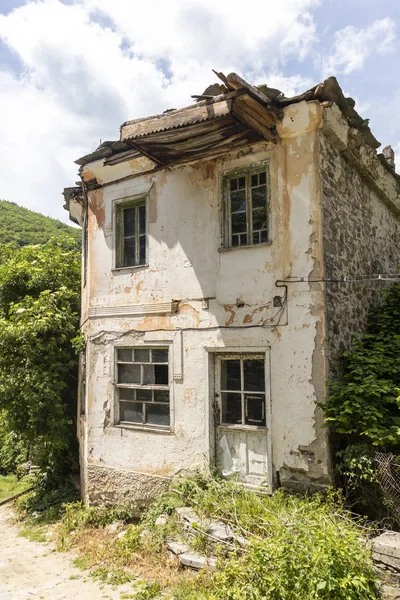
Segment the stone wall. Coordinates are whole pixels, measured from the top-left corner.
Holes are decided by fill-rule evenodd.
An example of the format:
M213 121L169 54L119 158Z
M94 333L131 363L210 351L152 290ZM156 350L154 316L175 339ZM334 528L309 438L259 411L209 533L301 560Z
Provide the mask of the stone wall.
M400 217L385 199L366 177L361 175L356 162L349 160L353 153L339 152L334 140L321 132L320 140L321 182L325 275L325 279L341 279L345 276L367 278L380 273L395 272L400 263ZM348 283L326 283L326 317L328 372L329 378L334 378L341 374L342 366L339 356L345 350L350 348L355 335L364 333L369 306L381 299L381 292L389 284L381 281L365 281ZM376 163L380 163L376 156Z

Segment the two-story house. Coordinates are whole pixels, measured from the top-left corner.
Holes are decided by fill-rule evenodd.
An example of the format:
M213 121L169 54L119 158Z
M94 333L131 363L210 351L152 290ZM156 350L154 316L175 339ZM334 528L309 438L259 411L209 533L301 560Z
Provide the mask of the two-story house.
M378 142L354 108L354 101L344 96L334 77L297 97L289 98L265 86L256 89L236 75L218 76L224 81L217 95L204 93L189 107L122 124L119 140L102 144L95 152L78 160L82 185L63 191L71 218L83 227L82 326L87 342L81 366L79 428L83 498L90 502L144 503L168 486L174 476L212 467L251 486L319 489L330 482L329 443L318 403L324 401L327 379L338 373L340 352L350 345L353 334L363 330L369 304L377 298L384 284L379 274L393 273L400 263L400 187L390 150L377 155Z

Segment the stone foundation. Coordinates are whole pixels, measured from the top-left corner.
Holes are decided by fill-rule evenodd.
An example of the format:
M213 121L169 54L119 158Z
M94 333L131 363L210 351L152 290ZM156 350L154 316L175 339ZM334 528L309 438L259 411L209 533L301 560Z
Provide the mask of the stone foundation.
M156 498L169 489L171 478L137 472L112 469L96 465L90 464L87 466L86 495L85 501L92 505L123 506L136 508L139 513L145 508Z

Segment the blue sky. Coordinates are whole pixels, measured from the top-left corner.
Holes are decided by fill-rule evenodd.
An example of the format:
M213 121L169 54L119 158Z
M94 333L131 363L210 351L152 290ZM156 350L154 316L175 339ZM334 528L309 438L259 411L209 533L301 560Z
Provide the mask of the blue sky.
M393 0L248 0L244 3L233 0L34 0L0 0L0 158L2 166L0 197L66 221L61 191L76 181L77 167L73 161L96 147L100 140L117 139L122 121L189 104L191 94L200 93L215 79L211 68L225 72L235 71L253 83L267 83L290 95L302 92L330 75L336 75L345 93L355 98L360 114L369 119L372 130L383 145L391 144L398 152L400 165L400 68L400 1Z

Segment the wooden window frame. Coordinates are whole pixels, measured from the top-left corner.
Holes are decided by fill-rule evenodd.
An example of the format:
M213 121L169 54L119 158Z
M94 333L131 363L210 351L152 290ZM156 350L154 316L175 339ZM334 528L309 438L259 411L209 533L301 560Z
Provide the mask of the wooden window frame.
M137 346L115 346L115 381L116 403L116 424L126 427L131 427L140 429L153 430L171 431L172 427L171 383L171 354L169 345L144 345L146 346L139 345ZM124 361L118 359L118 352L121 350L127 350L133 352L139 350L157 351L162 350L168 352L168 362ZM168 369L168 384L143 384L143 364L159 364L166 365ZM118 380L118 364L131 364L140 365L141 371L141 383L120 383ZM146 405L155 406L169 406L169 425L153 424L146 422ZM142 404L142 422L126 421L121 420L120 415L120 402L129 403ZM142 390L146 390L151 391L151 401L132 399L119 398L119 389ZM163 402L154 400L154 391L168 391L168 402Z
M115 205L115 224L114 228L115 234L115 269L128 269L142 267L148 265L148 226L147 217L148 207L147 196L141 196L136 198L132 198L117 202ZM130 208L135 208L135 236L124 236L124 210ZM124 262L125 240L129 237L135 237L135 264L125 265ZM139 213L139 208L145 206L145 234L140 234ZM144 261L140 263L140 238L145 238L145 254Z
M215 371L217 391L220 406L219 413L218 425L225 427L252 429L268 429L268 383L267 378L269 372L265 353L256 352L236 353L229 352L225 353L220 352L215 355L216 361ZM244 367L243 363L247 360L262 360L264 364L264 391L253 391L244 389ZM223 421L222 400L222 393L236 393L241 395L241 423L236 424ZM240 390L222 389L222 363L229 360L240 360ZM254 424L246 423L247 399L248 396L258 396L263 397L263 414L264 424Z
M246 167L242 167L223 173L221 178L222 188L221 192L222 202L222 249L235 249L253 247L259 246L263 244L267 244L271 243L270 194L269 162L265 161ZM232 232L230 184L231 180L235 179L240 177L245 177L246 209L246 228L247 240L252 242L241 245L232 245ZM267 239L259 242L253 242L253 213L251 188L251 176L265 172L266 180L266 221Z

